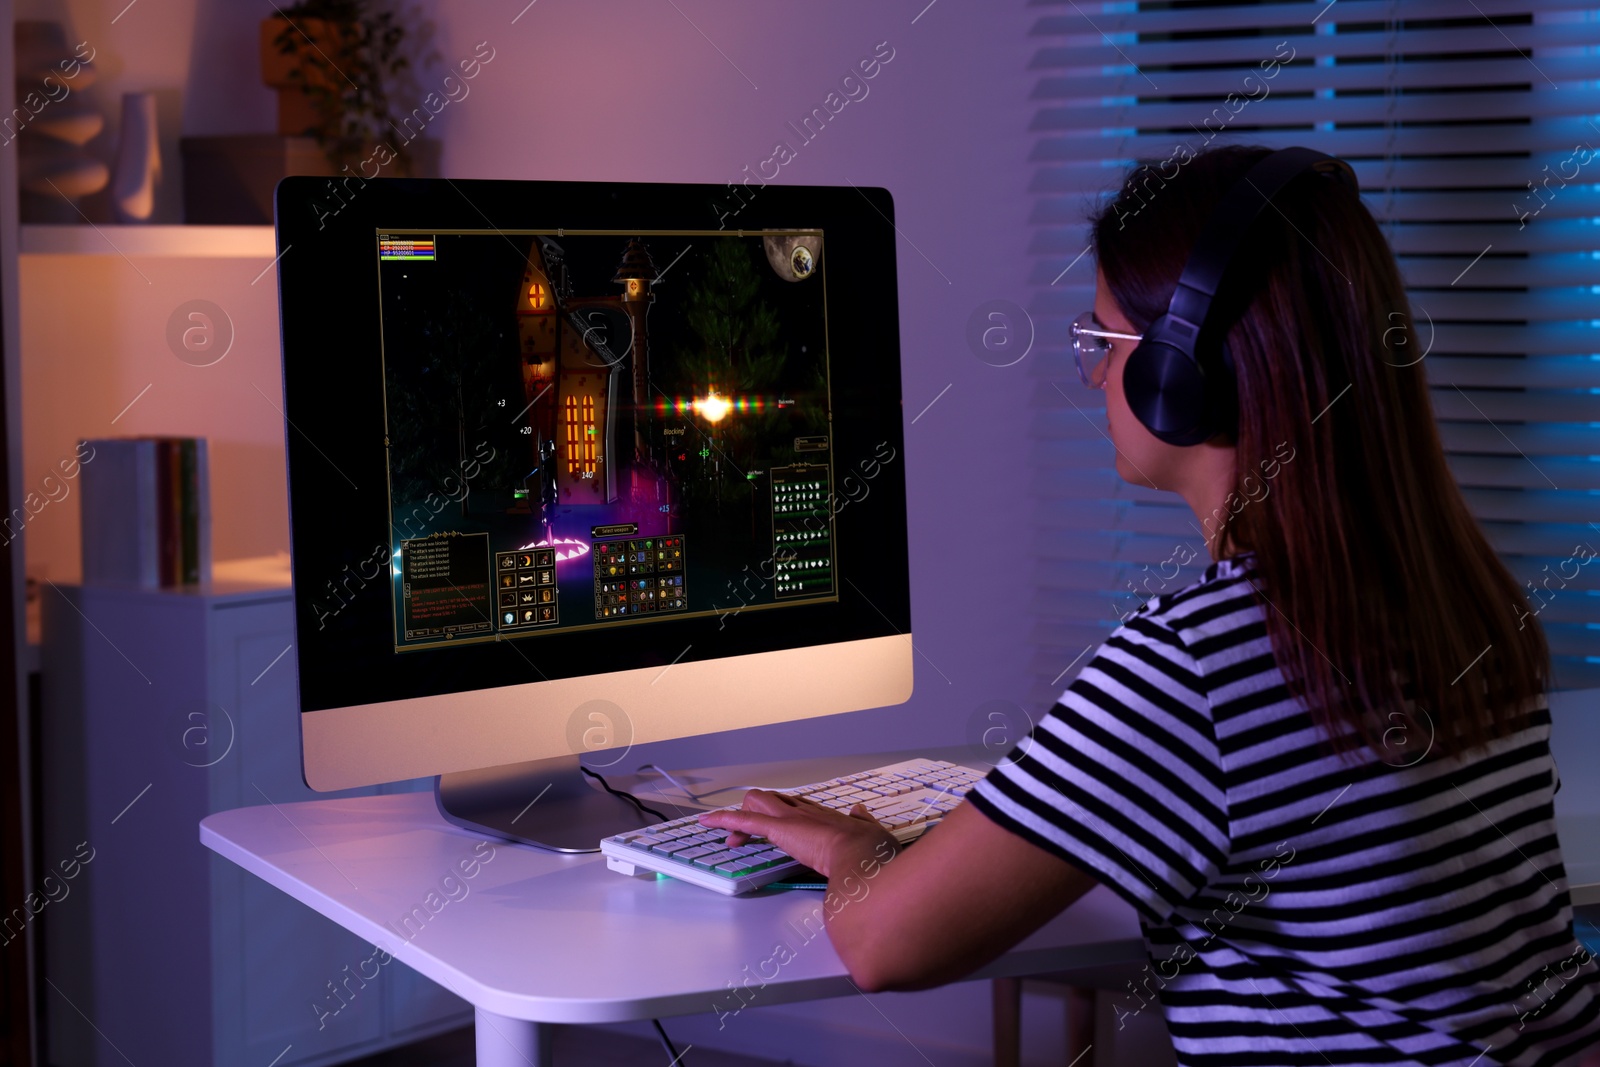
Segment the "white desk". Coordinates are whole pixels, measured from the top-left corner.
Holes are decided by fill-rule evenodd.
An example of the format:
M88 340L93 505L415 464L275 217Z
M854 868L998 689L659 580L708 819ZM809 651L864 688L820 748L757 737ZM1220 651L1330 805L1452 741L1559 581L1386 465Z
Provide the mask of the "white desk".
M477 1064L549 1066L550 1023L601 1023L734 1010L740 1005L729 986L750 987L742 1002L754 1006L853 994L856 990L823 931L806 938L803 920L822 905L820 891L771 891L734 899L671 879L632 879L608 870L601 854L562 855L478 836L444 822L427 792L242 808L210 815L199 824L202 843L475 1005ZM1143 962L1145 949L1133 909L1099 886L1003 957L971 977L992 978ZM908 757L897 755L720 768L693 776L696 793L721 784L799 784ZM490 854L471 878L463 877L457 862ZM769 964L780 939L794 952L786 963ZM415 908L423 909L405 937L395 927ZM618 788L629 789L631 778L617 776Z

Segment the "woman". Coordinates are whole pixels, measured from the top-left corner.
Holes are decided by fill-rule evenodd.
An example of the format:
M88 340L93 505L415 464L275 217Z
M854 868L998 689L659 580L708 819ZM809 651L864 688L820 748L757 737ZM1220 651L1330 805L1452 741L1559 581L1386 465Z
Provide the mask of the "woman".
M1193 445L1172 444L1141 422L1144 366L1123 377L1139 338L1163 313L1207 219L1269 149L1228 147L1198 155L1170 176L1142 166L1092 221L1098 266L1094 312L1073 325L1081 375L1106 393L1108 429L1124 480L1181 495L1213 560L1197 583L1149 598L1108 638L1039 727L921 842L880 864L893 839L860 807L848 816L763 790L702 822L731 830L730 845L760 834L836 883L871 870L869 886L829 918L830 940L862 989L921 989L957 979L998 956L1099 881L1139 911L1152 963L1118 1006L1119 1015L1159 998L1181 1064L1571 1064L1600 1044L1600 965L1577 940L1550 804L1557 783L1548 746L1548 651L1535 614L1472 520L1444 460L1405 292L1391 251L1352 187L1308 170L1286 184L1248 230L1209 319L1227 346L1208 357L1206 387L1224 428Z

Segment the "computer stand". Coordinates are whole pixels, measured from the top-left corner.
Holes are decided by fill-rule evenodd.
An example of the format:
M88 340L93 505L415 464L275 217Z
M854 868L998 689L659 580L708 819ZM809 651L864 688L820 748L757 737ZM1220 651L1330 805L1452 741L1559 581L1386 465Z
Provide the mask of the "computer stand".
M620 797L609 794L580 770L579 756L573 755L436 776L434 794L439 813L450 823L478 832L488 833L560 853L598 852L600 839L661 821ZM667 811L669 819L679 812Z

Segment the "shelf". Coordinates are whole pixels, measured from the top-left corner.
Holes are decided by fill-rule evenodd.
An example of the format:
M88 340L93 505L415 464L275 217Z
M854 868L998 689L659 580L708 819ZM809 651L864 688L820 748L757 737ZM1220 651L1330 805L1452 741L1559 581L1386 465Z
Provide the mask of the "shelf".
M108 255L178 257L217 257L273 259L276 254L273 226L251 225L122 225L86 224L25 224L20 227L20 252L24 255Z

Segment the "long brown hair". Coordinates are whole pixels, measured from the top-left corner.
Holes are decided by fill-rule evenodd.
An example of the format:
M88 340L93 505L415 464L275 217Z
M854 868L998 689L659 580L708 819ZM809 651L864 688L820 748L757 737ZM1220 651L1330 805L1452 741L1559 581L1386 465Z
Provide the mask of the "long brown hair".
M1527 600L1474 521L1446 463L1430 400L1421 345L1394 255L1360 198L1340 182L1307 172L1286 186L1251 229L1213 314L1235 317L1225 336L1237 377L1238 421L1233 491L1248 501L1223 528L1217 555L1251 552L1274 655L1292 694L1302 699L1330 738L1360 739L1374 748L1405 712L1407 696L1431 722L1436 752L1460 753L1511 732L1550 679L1549 647ZM1093 242L1109 293L1140 333L1165 309L1199 232L1226 190L1271 149L1228 145L1196 155L1169 176L1172 162L1142 164L1130 173L1117 195L1092 216Z

